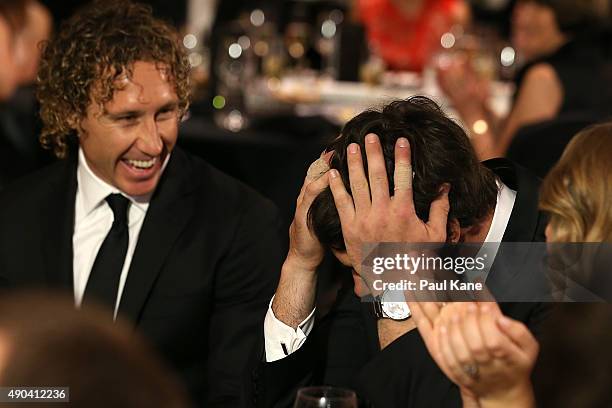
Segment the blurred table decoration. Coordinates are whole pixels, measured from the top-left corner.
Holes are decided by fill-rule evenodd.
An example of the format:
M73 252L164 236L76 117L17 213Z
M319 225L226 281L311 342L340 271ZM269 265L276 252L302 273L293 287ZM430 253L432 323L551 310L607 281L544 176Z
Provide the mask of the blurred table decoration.
M299 75L288 75L281 78L258 78L246 97L246 106L250 111L265 115L276 109L287 111L292 110L298 116L310 116L321 115L336 124L341 126L358 113L369 108L375 108L395 99L403 99L416 95L426 95L434 99L448 112L452 114L454 110L439 88L435 84L424 84L422 77L415 72L388 72L383 74L381 84L372 85L361 82L338 81L326 76L317 76L314 72L307 73L303 72ZM503 114L509 110L513 90L511 85L502 82L492 81L490 89L489 102L496 111Z

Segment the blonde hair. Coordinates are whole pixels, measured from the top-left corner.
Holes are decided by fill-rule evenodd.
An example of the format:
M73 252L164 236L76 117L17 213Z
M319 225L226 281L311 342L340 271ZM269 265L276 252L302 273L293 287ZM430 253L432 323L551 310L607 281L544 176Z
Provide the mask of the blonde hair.
M612 122L590 127L578 133L567 146L561 158L544 180L540 200L541 209L550 213L550 221L551 241L560 242L612 242Z

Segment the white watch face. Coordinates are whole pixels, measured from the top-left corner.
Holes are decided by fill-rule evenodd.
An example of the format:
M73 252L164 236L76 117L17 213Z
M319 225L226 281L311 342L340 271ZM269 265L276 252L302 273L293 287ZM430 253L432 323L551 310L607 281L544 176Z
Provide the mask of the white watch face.
M381 302L381 308L385 316L394 320L403 320L409 318L411 315L411 313L407 303L403 302Z

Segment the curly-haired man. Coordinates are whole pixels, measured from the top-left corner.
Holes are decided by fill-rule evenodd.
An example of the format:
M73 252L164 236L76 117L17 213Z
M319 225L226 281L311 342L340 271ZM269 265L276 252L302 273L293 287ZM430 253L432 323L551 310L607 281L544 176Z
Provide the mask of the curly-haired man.
M41 142L63 160L6 189L0 196L0 287L39 286L69 290L80 308L93 302L107 305L110 314L129 320L145 334L182 378L198 405L229 407L240 405L242 376L257 338L281 263L276 211L273 206L248 188L176 147L179 123L189 105L189 69L174 29L153 17L149 8L124 1L98 1L79 12L64 24L55 38L44 48L38 79L38 96L43 124Z

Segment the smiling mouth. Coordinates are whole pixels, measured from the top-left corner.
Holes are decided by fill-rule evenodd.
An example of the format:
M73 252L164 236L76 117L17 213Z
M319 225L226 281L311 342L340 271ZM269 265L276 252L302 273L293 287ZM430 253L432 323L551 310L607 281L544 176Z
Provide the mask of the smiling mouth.
M123 159L124 162L129 166L138 170L145 170L149 169L153 167L157 161L157 157L156 157L149 160L141 160Z

